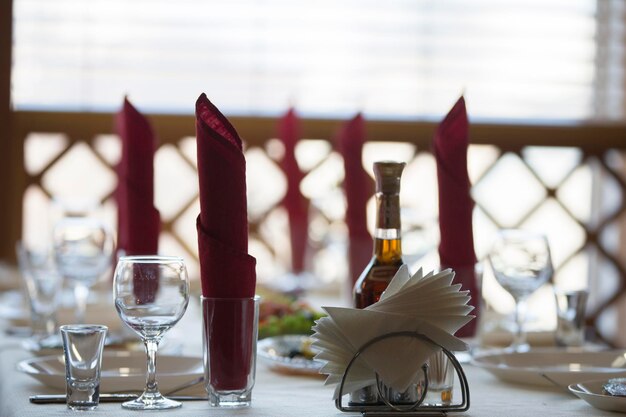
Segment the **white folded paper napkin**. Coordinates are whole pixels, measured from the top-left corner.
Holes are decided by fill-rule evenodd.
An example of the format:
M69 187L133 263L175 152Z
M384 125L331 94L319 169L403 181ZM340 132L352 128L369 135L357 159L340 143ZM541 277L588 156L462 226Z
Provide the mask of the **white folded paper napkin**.
M359 349L375 338L395 332L414 332L425 336L434 342L414 337L404 336L384 339L363 351L351 368L344 384L343 392L348 393L376 383L376 373L387 386L399 391L405 391L421 372L421 365L442 347L452 351L467 351L468 345L452 334L474 318L470 313L474 307L468 305L470 298L468 291L460 291L461 284L451 284L455 274L450 268L436 274L430 273L424 276L421 269L411 276L405 264L397 272L378 302L364 309L323 307L328 316L318 320L314 328L314 345L321 350L315 358L326 362L319 372L328 375L325 385L337 384L333 398L339 397L339 386L348 365Z

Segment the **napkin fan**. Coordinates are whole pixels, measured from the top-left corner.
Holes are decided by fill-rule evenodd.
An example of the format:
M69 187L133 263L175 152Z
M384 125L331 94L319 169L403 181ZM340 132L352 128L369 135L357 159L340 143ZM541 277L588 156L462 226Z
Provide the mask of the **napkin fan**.
M424 275L421 269L411 276L406 265L400 268L377 303L363 309L323 307L328 315L317 321L314 327L314 345L320 350L315 358L325 362L319 373L327 374L326 385L336 384L333 398L339 410L349 412L359 411L366 415L382 415L399 412L408 415L439 413L443 415L450 411L466 411L469 407L469 390L467 380L460 364L451 352L468 350L467 344L452 334L472 320L469 291L461 291L461 284L452 284L454 273L451 269ZM461 389L462 400L459 404L443 405L421 405L428 389L427 359L439 351L443 351L456 371ZM415 403L399 405L391 403L381 392L383 386L402 393L423 374L424 386L420 397ZM342 405L343 395L372 385L377 386L384 405Z

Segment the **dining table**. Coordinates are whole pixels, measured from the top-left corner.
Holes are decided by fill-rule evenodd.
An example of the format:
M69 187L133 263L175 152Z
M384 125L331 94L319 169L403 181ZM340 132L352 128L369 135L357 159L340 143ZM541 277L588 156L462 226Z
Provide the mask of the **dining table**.
M29 397L36 394L58 394L62 392L46 386L16 368L20 361L33 357L33 353L23 347L24 338L8 333L9 323L4 323L3 335L0 339L0 417L68 416L72 415L133 416L144 413L167 416L201 416L310 417L357 415L360 413L345 413L338 410L332 398L334 386L324 385L324 375L298 375L275 371L267 362L259 358L256 369L256 381L253 391L251 408L229 409L211 407L207 400L184 402L182 408L172 410L144 412L123 409L119 403L101 403L96 410L80 412L69 410L65 404L34 404L29 402ZM483 369L463 362L463 368L469 384L470 396L470 410L460 413L449 413L453 415L482 417L597 416L615 416L615 413L603 411L592 407L560 387L523 385L501 381ZM166 336L163 350L158 352L197 357L202 357L202 322L198 300L192 300L185 316Z

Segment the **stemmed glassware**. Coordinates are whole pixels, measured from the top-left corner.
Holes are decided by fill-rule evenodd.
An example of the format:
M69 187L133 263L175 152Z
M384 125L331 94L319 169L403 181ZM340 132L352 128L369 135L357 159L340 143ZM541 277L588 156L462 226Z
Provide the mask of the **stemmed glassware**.
M512 295L515 301L515 314L517 329L513 342L509 349L516 351L525 351L529 349L523 327L526 303L527 298L540 287L547 282L553 273L553 269L548 241L544 235L517 229L501 230L488 257L496 279L503 288Z
M88 296L91 287L96 283L98 279L110 266L113 249L113 240L110 231L102 221L96 218L90 217L75 216L62 218L56 225L53 231L53 237L54 255L57 267L61 273L73 288L76 301L76 323L84 323Z
M189 284L186 267L182 258L159 256L129 256L119 258L114 275L113 295L116 309L122 321L141 337L145 345L147 356L147 371L146 388L142 395L136 399L123 404L123 408L139 410L150 410L167 409L180 407L181 403L163 397L158 388L155 365L158 345L164 334L180 320L186 310L189 299Z

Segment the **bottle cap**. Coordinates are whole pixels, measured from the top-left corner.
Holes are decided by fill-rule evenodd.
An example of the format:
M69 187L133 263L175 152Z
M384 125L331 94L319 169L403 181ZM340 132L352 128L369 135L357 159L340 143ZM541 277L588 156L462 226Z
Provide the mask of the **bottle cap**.
M404 162L386 161L379 161L374 163L374 172L376 179L376 193L393 194L399 194L402 172L406 164Z

